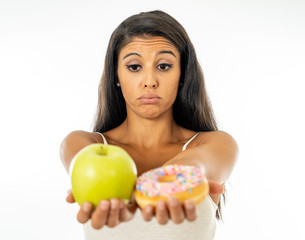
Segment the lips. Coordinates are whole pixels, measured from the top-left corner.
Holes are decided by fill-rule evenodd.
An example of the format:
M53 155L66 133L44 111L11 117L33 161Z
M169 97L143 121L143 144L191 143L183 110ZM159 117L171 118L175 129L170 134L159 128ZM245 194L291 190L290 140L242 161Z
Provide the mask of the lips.
M145 94L138 98L138 99L141 103L146 104L156 104L160 102L161 99L162 98L155 94Z

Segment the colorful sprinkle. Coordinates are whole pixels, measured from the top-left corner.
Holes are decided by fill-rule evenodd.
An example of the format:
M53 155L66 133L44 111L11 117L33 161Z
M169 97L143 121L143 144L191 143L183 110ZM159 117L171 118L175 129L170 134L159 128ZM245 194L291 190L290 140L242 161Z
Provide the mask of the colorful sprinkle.
M144 173L137 179L136 188L138 191L144 194L149 197L162 196L169 196L169 195L181 192L188 191L192 194L192 188L196 187L203 182L203 176L202 172L199 168L191 166L179 165L166 165L168 166L153 169L148 171ZM176 176L175 181L165 182L161 182L157 179L164 176Z

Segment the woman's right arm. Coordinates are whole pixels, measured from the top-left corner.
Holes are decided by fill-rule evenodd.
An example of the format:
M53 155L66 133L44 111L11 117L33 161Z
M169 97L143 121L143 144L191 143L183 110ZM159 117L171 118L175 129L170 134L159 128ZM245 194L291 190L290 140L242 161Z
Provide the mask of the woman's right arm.
M106 225L109 227L114 227L121 223L121 222L130 221L133 217L137 207L135 200L133 196L129 203L126 205L124 201L120 199L102 200L96 208L95 210L92 204L88 202L83 203L80 207L77 217L78 222L85 224L91 218L91 224L95 229L99 229ZM69 171L69 167L74 156L81 150L85 147L91 144L96 143L103 143L103 140L100 134L87 132L78 130L79 131L74 131L67 135L62 142L60 148L60 156L63 164L68 174ZM73 193L70 191L67 196L66 201L70 203L74 203Z
M103 140L100 134L87 132L85 131L78 130L72 132L65 137L61 144L60 149L60 156L63 164L67 172L69 172L69 167L71 162L73 158L80 150L89 145L95 143L99 143L99 142L103 143Z

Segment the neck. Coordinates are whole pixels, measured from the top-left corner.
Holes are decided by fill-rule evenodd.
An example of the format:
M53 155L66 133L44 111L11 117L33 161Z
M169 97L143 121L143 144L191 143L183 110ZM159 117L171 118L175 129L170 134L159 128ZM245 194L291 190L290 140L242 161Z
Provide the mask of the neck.
M160 145L171 143L177 141L177 132L179 132L179 126L175 122L171 113L161 116L156 119L150 119L144 118L137 116L133 116L127 115L127 117L120 127L124 142L145 148L152 148L157 147Z

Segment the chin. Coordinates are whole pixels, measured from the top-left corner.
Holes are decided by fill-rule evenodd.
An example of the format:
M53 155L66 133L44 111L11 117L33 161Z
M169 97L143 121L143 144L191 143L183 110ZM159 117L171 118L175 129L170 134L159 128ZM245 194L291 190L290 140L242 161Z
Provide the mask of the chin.
M156 119L164 115L168 111L160 109L160 106L154 105L144 105L146 106L141 106L140 109L136 109L135 107L132 111L133 112L137 115L143 118L148 119L152 119L150 120Z
M155 119L159 117L161 115L161 111L160 113L159 109L155 109L149 108L151 109L145 109L145 111L140 112L140 114L139 115L145 118L151 119Z
M142 114L140 115L144 118L151 119L156 119L161 115L159 114L150 113L148 114L147 112L146 114Z

